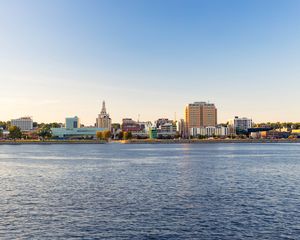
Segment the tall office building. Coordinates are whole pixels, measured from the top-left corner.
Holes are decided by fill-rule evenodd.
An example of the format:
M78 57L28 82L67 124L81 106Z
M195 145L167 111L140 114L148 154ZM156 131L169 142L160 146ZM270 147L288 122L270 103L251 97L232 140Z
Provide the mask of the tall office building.
M216 126L217 124L217 110L214 104L210 103L202 102L193 102L195 103L188 104L185 109L185 119L186 127L189 133L191 128L212 127Z
M106 129L111 130L111 119L109 115L106 111L105 101L103 101L102 105L102 109L96 120L96 127L98 128L102 128Z

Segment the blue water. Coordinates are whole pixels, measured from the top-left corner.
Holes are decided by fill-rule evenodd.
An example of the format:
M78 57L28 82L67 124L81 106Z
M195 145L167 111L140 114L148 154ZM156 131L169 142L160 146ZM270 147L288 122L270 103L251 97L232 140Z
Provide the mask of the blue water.
M300 144L218 144L172 145L132 145L108 144L106 145L20 145L16 146L4 145L0 146L0 239L155 239L273 239L300 239Z

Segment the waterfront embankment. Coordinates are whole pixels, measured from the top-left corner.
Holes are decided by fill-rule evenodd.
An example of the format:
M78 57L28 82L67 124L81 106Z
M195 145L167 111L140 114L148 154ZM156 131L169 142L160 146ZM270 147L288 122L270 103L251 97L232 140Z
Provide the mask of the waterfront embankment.
M129 140L114 140L110 141L98 140L46 140L42 141L36 140L15 140L17 141L9 140L0 140L0 145L5 145L5 144L9 145L32 144L44 145L51 144L106 144L110 143L131 144L191 144L224 143L274 143L300 143L300 139L133 139Z
M133 139L129 140L125 140L121 141L121 143L126 144L188 144L219 143L300 143L300 139L167 139L169 140L163 139Z
M30 144L46 145L47 144L103 144L107 143L107 141L97 140L47 140L43 141L35 140L15 140L17 141L11 140L1 140L0 143L0 145L6 145L4 144L11 145Z

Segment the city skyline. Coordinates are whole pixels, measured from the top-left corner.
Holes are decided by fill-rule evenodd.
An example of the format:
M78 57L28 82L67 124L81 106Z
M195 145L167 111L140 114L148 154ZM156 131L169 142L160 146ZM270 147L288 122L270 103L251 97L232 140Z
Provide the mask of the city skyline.
M300 36L298 12L300 8L300 1L232 1L127 1L36 1L0 1L0 45L2 55L0 59L0 73L1 93L0 98L1 120L8 120L24 116L33 116L34 120L40 122L63 122L66 116L79 116L85 125L93 125L95 120L101 109L102 100L105 99L112 122L120 122L123 117L144 120L154 120L163 117L173 119L176 112L177 120L184 118L184 109L186 104L197 101L210 101L218 107L218 122L225 122L235 116L251 117L255 122L300 122L300 110L296 106L300 99L297 90L300 86L299 80L300 44L298 40Z

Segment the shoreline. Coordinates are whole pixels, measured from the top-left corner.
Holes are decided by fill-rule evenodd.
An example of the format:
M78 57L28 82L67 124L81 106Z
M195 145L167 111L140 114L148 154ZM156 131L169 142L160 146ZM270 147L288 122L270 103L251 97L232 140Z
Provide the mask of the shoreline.
M120 142L123 144L206 144L227 143L263 143L300 143L300 139L214 139L210 140L206 139L190 139L170 140L139 140L133 139L135 140L124 140Z
M60 144L110 144L108 143L117 144L205 144L228 143L232 144L237 143L293 143L300 143L300 139L209 139L211 140L205 139L176 139L174 140L170 139L166 140L152 139L140 140L142 139L133 139L131 140L114 140L107 142L108 141L90 140L46 140L42 141L36 140L18 140L14 141L10 140L0 140L0 145L20 145L24 144L28 145L33 144L41 145Z
M14 141L10 140L1 140L0 143L0 145L24 145L22 144L28 145L32 144L41 145L61 144L107 144L107 142L106 141L92 140L47 140L43 141L35 140L18 140Z

